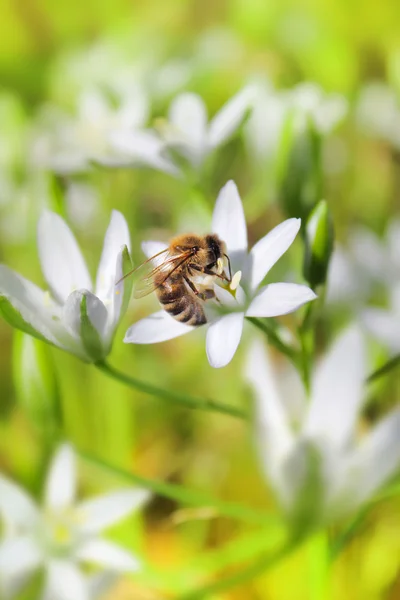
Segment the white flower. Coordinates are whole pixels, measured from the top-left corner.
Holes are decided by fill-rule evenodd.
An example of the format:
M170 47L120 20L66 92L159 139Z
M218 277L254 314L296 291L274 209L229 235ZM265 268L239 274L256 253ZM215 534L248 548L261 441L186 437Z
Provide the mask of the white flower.
M369 134L380 138L389 142L395 148L400 148L400 107L395 90L386 85L379 82L371 82L365 86L361 93L358 101L356 117L361 127Z
M231 180L221 190L214 209L211 231L217 234L226 244L233 272L241 271L242 276L241 283L234 295L227 290L215 285L214 289L220 302L220 306L215 303L214 307L209 305L210 318L211 322L208 328L206 347L208 359L211 365L216 368L226 366L233 357L241 339L244 317L273 317L290 313L294 311L305 303L317 297L307 286L289 283L274 283L259 287L267 273L293 242L300 227L300 219L290 219L277 226L264 237L248 252L246 223L242 203L236 185ZM189 332L195 328L176 321L163 310L135 323L127 332L124 341L128 343L146 344L168 340ZM154 254L162 248L158 242L146 243L145 250L149 255Z
M255 90L254 86L247 86L226 103L209 122L206 107L201 97L193 93L183 93L176 97L172 103L169 112L168 121L160 128L161 134L166 143L167 147L173 149L182 156L196 169L200 168L206 156L219 146L225 143L235 132L241 124L254 101Z
M297 116L304 119L311 118L316 129L320 134L325 135L329 134L345 117L348 109L347 101L341 94L333 94L327 95L319 85L311 82L306 82L298 85L289 92L288 97L288 104L289 108L293 109Z
M256 402L256 440L263 470L289 517L300 527L311 526L346 516L367 501L395 472L400 466L400 408L395 409L371 431L358 439L357 424L362 402L365 373L362 336L354 325L343 333L328 352L316 369L313 377L310 403L303 406L299 423L291 421L290 410L279 393L278 383L287 375L276 373L261 343L255 342L249 353L246 368L246 375L255 392ZM299 382L291 391L291 395L299 399L305 397Z
M65 114L53 108L43 115L43 123L39 123L39 130L33 142L31 153L33 164L51 169L62 174L69 174L90 169L92 161L111 167L126 167L136 165L148 165L164 170L172 169L171 164L160 156L163 146L153 133L143 129L148 117L148 102L140 87L131 86L119 100L119 106L114 107L109 99L98 89L93 88L83 91L78 99L77 114L74 116ZM117 142L121 131L130 136L135 142L135 148L130 147L130 153L126 152L124 147L120 148Z
M366 301L370 295L374 285L382 284L388 287L393 280L397 269L396 262L400 263L396 255L396 238L399 231L399 224L393 221L387 232L386 240L382 241L369 228L358 226L350 232L347 246L337 245L333 253L329 269L327 292L327 301L332 304L347 303L358 307Z
M104 571L120 573L138 571L141 562L131 553L99 536L102 531L121 520L142 506L149 496L146 490L128 488L81 502L76 502L76 468L74 452L69 445L62 445L53 458L47 478L44 496L44 505L40 507L19 487L4 477L0 475L0 512L4 521L4 537L0 545L0 580L3 587L3 597L9 598L20 581L25 581L35 569L44 568L46 575L45 588L42 595L43 600L91 600L104 587L105 581L90 581L79 567L80 563L96 564Z
M327 301L331 304L346 304L361 315L361 320L366 329L392 353L400 351L400 286L398 282L400 271L400 220L392 219L387 228L385 236L382 240L370 230L365 227L359 227L353 230L349 237L349 242L346 249L342 246L335 249L329 269L327 292ZM371 296L376 287L386 289L388 296L388 308L365 307L365 303Z
M109 353L115 331L129 298L129 283L124 282L116 283L131 266L129 251L130 245L128 227L121 213L114 210L107 230L96 280L95 293L87 267L74 236L67 225L59 215L45 210L39 221L38 232L38 247L43 273L51 293L41 289L4 265L0 265L0 312L11 325L76 355L86 361L99 361Z
M395 219L389 223L384 241L380 243L377 241L375 253L370 253L370 262L374 259L375 271L375 280L385 285L388 292L389 300L389 305L387 309L379 308L368 308L363 310L361 316L363 324L370 333L388 349L390 353L396 353L400 352L400 286L399 282L400 268L400 221ZM369 258L364 254L364 265Z
M347 103L344 97L340 95L326 95L318 85L310 82L302 83L290 90L275 90L270 83L261 81L257 83L258 90L255 96L254 108L245 127L245 133L248 146L255 160L261 164L273 158L277 151L281 138L285 122L289 115L293 115L295 133L301 134L310 119L319 135L328 135L345 116L347 111Z

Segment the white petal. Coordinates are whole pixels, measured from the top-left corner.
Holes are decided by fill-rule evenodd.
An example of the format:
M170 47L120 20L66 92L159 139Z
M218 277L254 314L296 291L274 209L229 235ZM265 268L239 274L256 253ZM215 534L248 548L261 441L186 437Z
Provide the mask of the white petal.
M245 377L254 389L256 402L255 407L255 417L256 443L264 473L273 480L274 485L279 487L281 466L283 458L290 450L294 442L294 438L289 426L286 410L278 391L277 384L271 362L264 345L257 339L250 348L245 365Z
M215 147L221 144L226 140L237 130L244 118L254 99L255 93L253 86L248 86L228 101L214 117L210 123L208 137L208 142L211 147Z
M80 530L84 533L96 533L121 520L138 509L148 500L149 496L148 490L136 489L128 489L112 493L81 503L77 508L80 525Z
M39 547L31 537L25 536L21 536L4 540L0 545L0 576L3 574L10 578L19 578L39 567L43 559L42 553Z
M0 513L6 524L10 524L11 527L31 528L37 521L39 514L38 510L32 499L22 488L0 475Z
M46 482L45 499L46 506L51 510L61 510L70 507L75 498L76 490L76 460L74 452L71 446L67 444L63 444L57 451L51 462Z
M146 344L162 342L172 339L190 332L196 328L179 322L162 310L147 317L137 322L128 329L125 335L124 342L127 343Z
M83 544L78 550L76 554L79 560L91 562L116 571L125 572L136 572L141 568L141 562L127 551L112 543L102 539L91 539Z
M169 120L171 125L176 129L178 134L182 132L191 145L200 146L204 144L206 132L207 114L205 105L202 99L198 95L191 93L183 93L176 98L172 103L169 112Z
M40 218L38 228L38 247L43 273L53 295L60 303L64 303L71 292L79 288L92 289L92 283L84 260L74 236L65 222L60 216L49 211L45 211Z
M52 560L49 564L47 570L47 578L45 586L45 591L43 596L43 600L90 600L88 590L88 586L83 575L77 566L71 562L64 560Z
M95 599L102 598L104 594L110 590L116 583L118 579L118 574L111 572L101 572L90 575L87 581L89 592L89 599Z
M381 281L387 276L388 266L388 256L385 248L379 237L370 230L365 227L359 227L353 229L350 239L350 252L358 268L364 273L368 275L371 279Z
M296 310L304 304L315 299L317 296L311 289L303 285L287 283L274 283L261 288L257 295L253 299L246 313L246 316L261 317L271 317L288 314Z
M358 329L354 326L347 329L337 340L318 366L315 375L312 388L312 397L308 415L304 425L304 431L307 436L323 440L329 440L337 449L344 448L351 439L354 432L355 424L363 397L363 392L365 373L365 361L362 336Z
M110 137L110 143L120 155L114 157L109 161L100 161L103 163L108 163L112 166L127 166L136 164L145 166L147 165L175 176L180 176L180 171L176 166L164 153L166 149L165 142L161 140L151 131L134 131L136 132L118 131L114 132Z
M250 266L251 272L250 285L253 290L260 284L271 268L287 250L293 242L301 226L301 219L292 218L285 221L274 228L269 233L256 243L250 252Z
M168 248L167 244L159 241L150 240L142 242L141 246L143 251L147 258L151 258ZM163 261L164 255L162 255L153 261L155 267Z
M96 281L96 294L103 302L111 301L115 295L114 291L116 280L116 270L117 258L123 246L127 246L130 251L130 239L128 227L125 218L119 211L113 210L110 222L105 236L103 249L98 269Z
M96 124L104 122L108 118L111 111L110 106L107 102L105 96L97 89L85 89L78 99L78 113L84 123L90 122Z
M360 502L366 500L396 473L400 468L400 409L397 408L377 425L373 431L366 436L363 442L355 453L352 463L355 470L359 478L356 488L356 492Z
M61 313L60 309L53 301L48 294L39 288L34 284L8 268L4 265L0 265L0 296L5 296L12 305L21 315L24 321L47 340L56 345L63 346L57 337L58 325L61 319Z
M368 331L378 340L393 353L400 352L400 316L394 313L380 309L369 309L362 312L362 321Z
M86 296L86 306L87 314L91 323L95 327L101 338L103 338L107 326L108 312L102 301L96 296L86 290L76 290L68 297L64 306L63 315L64 322L76 336L81 337L81 305L83 296Z
M218 234L221 239L226 243L227 251L232 264L232 271L242 270L247 252L247 233L246 224L242 202L236 185L233 181L229 181L221 190L218 196L213 213L212 224L212 231Z
M389 257L396 269L400 269L400 219L392 219L389 223L386 235L388 248Z
M244 317L244 313L239 312L227 315L222 317L210 325L207 332L206 343L206 347L207 355L210 365L215 368L220 368L226 366L232 359L236 351L240 341L242 333Z

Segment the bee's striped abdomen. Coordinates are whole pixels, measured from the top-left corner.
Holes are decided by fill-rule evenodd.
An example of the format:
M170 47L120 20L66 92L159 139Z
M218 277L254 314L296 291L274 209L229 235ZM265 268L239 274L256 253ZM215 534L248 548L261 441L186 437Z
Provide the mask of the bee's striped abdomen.
M177 275L176 277L172 277L162 283L156 290L157 297L163 309L178 321L193 326L199 326L205 324L207 321L201 302L190 293L181 276Z

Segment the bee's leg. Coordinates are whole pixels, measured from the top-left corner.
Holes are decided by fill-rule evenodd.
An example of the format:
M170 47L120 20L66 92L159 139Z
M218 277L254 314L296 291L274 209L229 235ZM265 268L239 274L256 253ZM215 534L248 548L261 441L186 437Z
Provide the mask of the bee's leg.
M206 301L215 298L215 294L213 289L207 289L202 292L199 291L195 286L191 280L185 275L184 274L184 279L192 291L196 296L204 301Z
M201 299L205 301L208 300L212 299L216 299L216 297L215 293L213 289L209 288L198 294Z
M195 296L200 296L201 299L201 293L194 284L192 280L191 282L188 276L184 275L183 278L186 282L192 291Z

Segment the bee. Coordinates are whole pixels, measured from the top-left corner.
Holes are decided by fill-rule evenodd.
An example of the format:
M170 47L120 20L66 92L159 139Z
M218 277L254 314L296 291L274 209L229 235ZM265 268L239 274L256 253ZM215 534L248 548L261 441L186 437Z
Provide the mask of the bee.
M214 277L230 282L232 278L230 261L226 251L226 245L215 233L202 236L194 234L185 234L173 238L166 249L153 256L129 273L125 277L136 271L142 275L134 287L134 298L141 298L154 291L163 309L178 321L193 326L204 325L207 321L203 303L216 297L212 285ZM229 279L224 272L224 257L229 265Z

